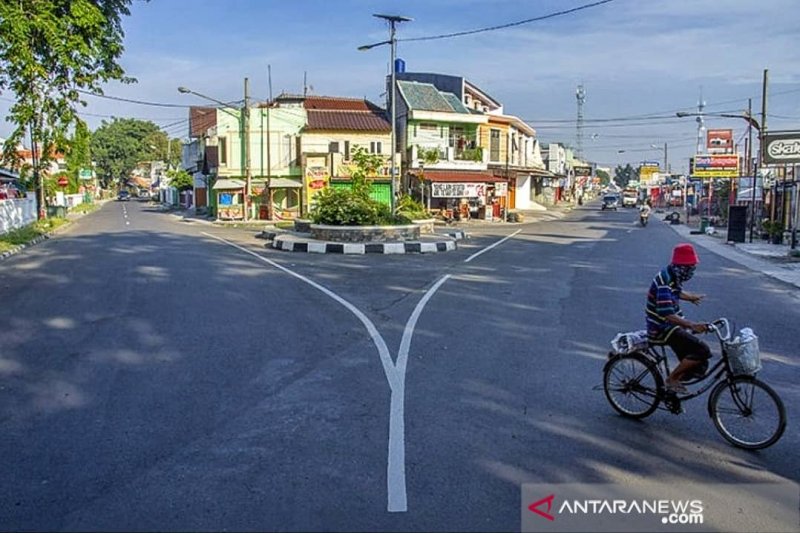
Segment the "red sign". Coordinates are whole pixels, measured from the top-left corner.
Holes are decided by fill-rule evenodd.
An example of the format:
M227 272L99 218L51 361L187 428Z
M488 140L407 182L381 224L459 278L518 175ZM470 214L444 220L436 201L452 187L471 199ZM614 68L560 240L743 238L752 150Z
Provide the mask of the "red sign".
M58 178L57 182L58 186L62 187L66 187L68 184L69 183L67 178L63 176L59 178Z
M707 148L710 150L723 150L726 152L732 152L734 147L733 138L733 130L729 129L709 129L707 132Z

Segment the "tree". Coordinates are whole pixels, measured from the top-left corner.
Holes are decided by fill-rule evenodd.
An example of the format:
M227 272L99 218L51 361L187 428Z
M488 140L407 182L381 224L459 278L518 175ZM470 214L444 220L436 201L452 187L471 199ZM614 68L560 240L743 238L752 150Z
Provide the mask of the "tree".
M182 169L177 169L167 171L167 176L169 179L169 185L176 188L177 190L182 191L192 189L194 185L194 179L188 172Z
M100 127L92 134L91 149L97 172L103 184L107 186L115 180L125 180L136 167L139 162L149 160L153 158L152 140L159 134L164 135L159 130L158 126L151 122L134 119L115 119L111 122L103 121Z
M15 146L23 140L26 130L30 128L34 144L38 149L39 160L34 174L51 159L57 147L64 146L67 131L77 120L76 106L86 104L81 99L81 91L102 93L101 84L113 80L132 82L118 62L124 50L121 18L129 14L131 0L20 0L0 2L0 91L14 93L14 100L7 119L16 125L6 142L6 146ZM5 150L2 155L2 161L15 169L19 164L19 157L15 150ZM40 217L44 212L44 205L40 204Z
M627 186L630 181L638 181L638 170L633 168L628 162L625 167L618 165L615 169L615 181L617 185L623 188Z
M162 131L158 131L148 137L146 144L150 149L149 159L166 162L168 168L175 168L179 167L181 162L182 142L180 139L169 139L166 133Z
M600 177L600 182L602 186L606 186L610 184L611 179L609 175L606 171L601 169L597 169L596 171L596 175L599 179Z
M84 121L79 119L76 123L74 132L72 137L68 144L65 155L68 177L77 181L79 178L79 173L81 169L92 169L92 163L90 146L91 140L91 135Z

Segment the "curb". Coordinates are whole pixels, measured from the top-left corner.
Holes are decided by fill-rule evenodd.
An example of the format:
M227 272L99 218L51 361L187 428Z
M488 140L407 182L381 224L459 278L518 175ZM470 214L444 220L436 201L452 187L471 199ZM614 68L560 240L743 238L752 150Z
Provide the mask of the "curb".
M285 239L278 235L272 242L271 247L283 251L311 253L356 255L371 254L385 254L434 253L452 251L457 248L455 241L425 242L418 241L394 243L343 243L321 242L301 242Z
M36 238L29 242L24 244L19 245L7 251L0 254L0 261L6 259L11 256L19 254L27 248L31 247L44 241L51 238L51 235L55 232L51 232Z

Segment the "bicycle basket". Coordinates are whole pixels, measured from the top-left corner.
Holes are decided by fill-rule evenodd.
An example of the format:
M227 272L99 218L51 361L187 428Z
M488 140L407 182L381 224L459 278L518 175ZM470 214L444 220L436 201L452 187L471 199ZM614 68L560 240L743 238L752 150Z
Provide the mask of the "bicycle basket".
M729 364L734 375L753 375L760 371L762 367L759 350L758 337L748 328L744 328L740 332L733 340L725 343Z
M639 330L630 332L618 333L611 342L613 352L619 354L627 354L645 349L648 345L648 336L646 330Z

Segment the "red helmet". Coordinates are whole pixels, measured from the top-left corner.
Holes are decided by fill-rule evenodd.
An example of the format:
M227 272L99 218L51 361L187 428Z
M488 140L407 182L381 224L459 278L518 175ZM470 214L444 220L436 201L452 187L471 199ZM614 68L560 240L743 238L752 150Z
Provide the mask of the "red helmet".
M673 250L672 259L671 263L674 265L678 265L693 266L699 263L699 260L694 248L691 244L684 243L676 246Z

